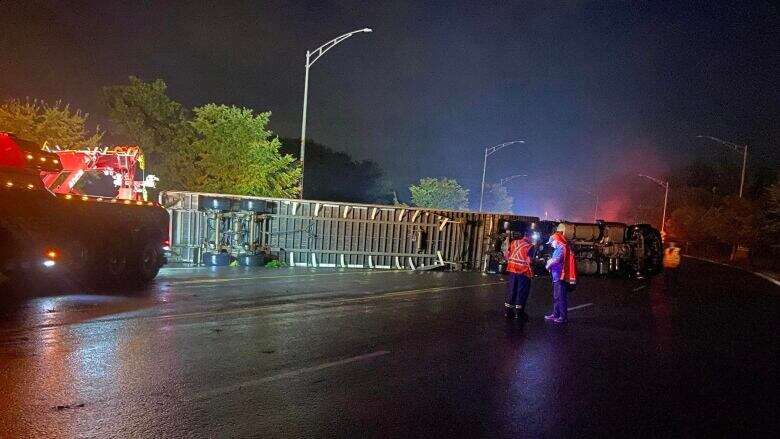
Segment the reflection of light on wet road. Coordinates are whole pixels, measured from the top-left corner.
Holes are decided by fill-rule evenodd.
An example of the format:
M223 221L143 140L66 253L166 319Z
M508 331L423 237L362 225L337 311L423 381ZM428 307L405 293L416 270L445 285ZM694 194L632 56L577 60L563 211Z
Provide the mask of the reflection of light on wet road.
M256 386L282 379L294 378L301 375L360 361L366 361L373 358L389 354L391 352L385 351L378 351L370 353L335 361L325 363L314 366L297 369L288 371L274 375L244 382L221 388L214 389L194 395L194 399L206 398L238 391L246 391Z
M673 331L671 317L671 310L669 292L664 288L660 279L656 279L657 281L651 287L650 297L651 313L654 319L654 329L653 333L656 338L660 348L665 350L670 349Z

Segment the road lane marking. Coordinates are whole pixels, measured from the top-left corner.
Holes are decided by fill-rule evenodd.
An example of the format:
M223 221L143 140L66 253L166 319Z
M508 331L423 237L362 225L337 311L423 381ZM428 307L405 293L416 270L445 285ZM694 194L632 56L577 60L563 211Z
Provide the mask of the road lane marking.
M312 306L339 305L353 302L368 301L378 299L399 297L418 294L489 286L505 284L506 281L457 286L432 287L420 289L406 290L376 294L369 292L359 297L316 300L302 300L284 303L277 303L244 308L240 308L217 311L204 311L165 315L150 315L115 317L99 318L86 321L37 325L10 331L8 332L24 332L34 330L43 330L58 327L132 320L171 320L183 318L251 313L276 308L282 308L294 306ZM309 294L297 294L299 295L273 297L277 300L282 300L286 297L298 297L305 296ZM332 291L321 294L336 293Z
M287 378L293 378L305 374L315 372L334 367L348 364L367 360L389 354L389 351L383 350L344 359L325 363L318 365L289 371L269 376L211 390L197 393L191 398L184 400L187 402L197 399L202 399L222 395L233 392L246 389L267 383Z
M426 293L433 293L443 291L472 288L496 285L507 283L505 281L497 282L457 286L430 287L421 289L405 290L372 295L371 292L359 297L304 301L281 303L218 311L207 311L179 314L155 316L140 316L135 318L142 319L146 318L159 319L173 319L191 317L197 317L215 315L225 315L249 313L274 308L298 305L323 306L324 305L335 305L372 300L405 296Z
M641 290L647 288L648 285L642 285L632 290L634 292L636 292Z
M567 311L571 311L587 307L594 305L594 303L586 303L588 304L584 304L568 308Z
M223 283L236 281L249 280L274 279L296 278L324 276L344 275L365 274L371 274L391 272L399 272L396 270L386 270L388 271L376 272L349 272L327 273L317 273L299 274L276 276L253 276L247 277L225 278L196 279L181 281L171 281L160 284L163 286L170 286L185 285L200 284Z
M752 274L754 274L776 285L776 286L780 286L780 281L777 280L770 276L760 272L755 272Z
M755 275L772 283L777 286L780 286L780 280L775 279L772 277L765 274L759 272L755 272L736 266L704 258L696 257L695 256L683 255L683 257L689 258L731 268L745 272Z

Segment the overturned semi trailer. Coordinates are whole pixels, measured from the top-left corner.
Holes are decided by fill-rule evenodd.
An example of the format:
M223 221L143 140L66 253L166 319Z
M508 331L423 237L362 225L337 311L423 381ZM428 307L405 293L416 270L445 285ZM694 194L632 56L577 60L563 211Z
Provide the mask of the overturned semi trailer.
M171 221L171 261L188 264L225 265L232 263L243 265L262 265L269 258L276 258L291 266L427 270L444 268L458 270L501 271L502 245L509 234L530 228L537 232L540 259L550 251L544 244L551 233L561 231L573 246L580 272L584 274L653 274L659 272L662 253L660 235L651 226L601 222L595 224L542 221L538 217L491 213L481 213L380 205L169 191L160 194L160 203L169 210Z
M261 264L270 256L293 266L403 269L420 270L445 267L457 270L482 270L486 268L489 250L497 240L502 222L507 221L539 222L539 218L501 214L465 212L380 205L168 191L160 194L160 203L168 208L171 218L171 261L180 263L222 265L232 261L247 265Z

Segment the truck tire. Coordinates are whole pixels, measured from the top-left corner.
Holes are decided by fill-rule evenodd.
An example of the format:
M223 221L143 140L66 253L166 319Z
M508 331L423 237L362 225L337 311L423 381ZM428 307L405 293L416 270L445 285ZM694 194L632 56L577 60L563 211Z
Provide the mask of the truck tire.
M138 287L148 285L158 274L160 269L163 264L163 255L159 244L155 241L147 241L132 255L129 264L129 268L130 280L134 286Z
M120 248L113 246L106 256L105 263L105 268L109 283L113 286L122 286L122 283L128 279L128 258L122 251Z

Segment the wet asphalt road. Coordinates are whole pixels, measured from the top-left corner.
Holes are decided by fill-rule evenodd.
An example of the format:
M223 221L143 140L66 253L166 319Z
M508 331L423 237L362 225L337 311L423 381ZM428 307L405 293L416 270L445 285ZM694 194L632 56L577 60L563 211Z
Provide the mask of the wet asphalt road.
M570 299L570 323L560 327L542 320L551 305L549 278L536 278L530 302L531 321L524 325L502 318L503 286L501 276L472 273L429 273L308 270L166 269L152 288L140 294L63 294L4 303L0 316L0 437L411 437L734 436L774 436L778 428L778 317L780 313L780 288L747 273L686 259L674 289L666 291L662 277L646 281L586 277Z

